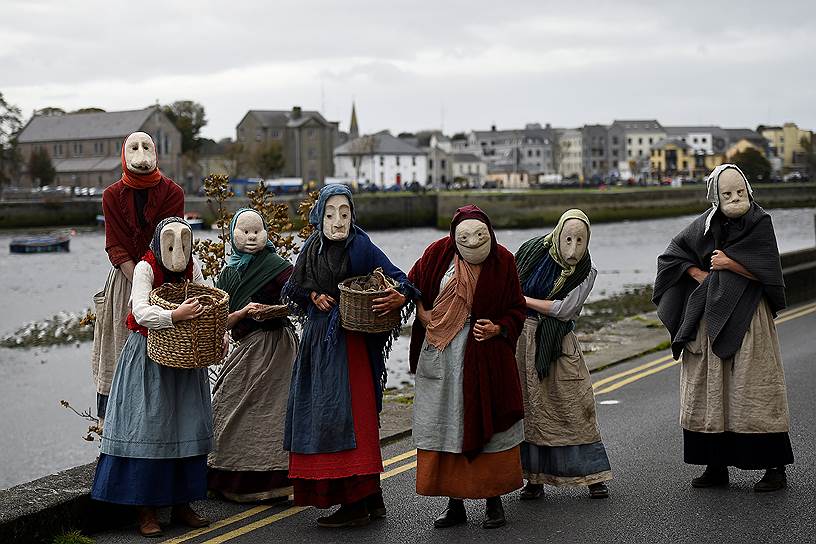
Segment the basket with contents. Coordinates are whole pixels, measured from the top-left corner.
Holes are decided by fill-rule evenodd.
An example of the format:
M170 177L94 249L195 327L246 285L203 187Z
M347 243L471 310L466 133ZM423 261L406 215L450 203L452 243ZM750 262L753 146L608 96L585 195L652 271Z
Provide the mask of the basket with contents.
M223 341L227 323L229 299L229 295L222 290L204 285L186 282L177 284L167 283L156 288L150 294L149 300L151 305L155 305L167 310L174 310L188 298L196 297L204 309L199 317L175 323L172 328L150 330L148 336L148 354L151 359L162 365L179 368L198 368L220 363L223 357Z
M290 314L290 308L286 305L277 305L257 304L247 312L249 317L257 321L263 321L272 319L288 317Z
M339 284L340 296L339 308L342 327L346 330L369 333L380 333L392 330L400 324L401 314L400 310L393 310L384 315L377 314L372 309L374 300L386 296L389 289L395 288L398 283L386 276L381 268L377 268L371 274L349 278Z

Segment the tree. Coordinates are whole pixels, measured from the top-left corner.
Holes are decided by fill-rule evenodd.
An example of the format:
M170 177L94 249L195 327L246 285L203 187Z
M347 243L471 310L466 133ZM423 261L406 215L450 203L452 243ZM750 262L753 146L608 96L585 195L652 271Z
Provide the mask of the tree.
M61 116L66 114L65 110L61 108L57 107L46 107L35 111L35 115L46 116Z
M239 177L243 175L252 162L251 158L242 142L229 140L223 143L225 147L224 155L231 167L231 177Z
M40 186L51 185L55 178L56 172L48 152L45 148L40 147L33 150L29 159L29 173L33 181L38 181Z
M201 142L199 136L201 129L207 124L204 107L199 103L189 100L182 100L162 107L162 111L181 133L182 137L182 153L195 152L199 149Z
M803 150L804 157L804 161L808 169L808 174L812 177L816 172L816 150L813 144L813 137L809 138L804 135L799 142Z
M735 154L731 157L731 161L739 167L748 179L750 181L761 181L770 179L771 167L770 163L757 148L749 147Z
M0 186L10 181L10 178L14 176L18 168L21 159L16 147L16 136L22 125L22 120L20 108L7 102L0 92Z
M285 158L283 155L282 147L280 143L276 141L271 141L258 147L252 155L252 162L255 169L260 177L265 178L271 177L272 175L281 171L285 165Z
M84 107L86 108L81 108L74 111L70 112L71 114L94 113L103 113L107 111L103 109L96 107Z

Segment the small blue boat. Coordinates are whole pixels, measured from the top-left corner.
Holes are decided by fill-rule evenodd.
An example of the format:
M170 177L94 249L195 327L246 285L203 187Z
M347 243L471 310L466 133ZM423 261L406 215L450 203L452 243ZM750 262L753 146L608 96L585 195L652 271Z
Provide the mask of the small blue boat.
M40 236L30 236L15 238L10 241L10 253L36 253L59 252L69 252L70 235L44 235Z

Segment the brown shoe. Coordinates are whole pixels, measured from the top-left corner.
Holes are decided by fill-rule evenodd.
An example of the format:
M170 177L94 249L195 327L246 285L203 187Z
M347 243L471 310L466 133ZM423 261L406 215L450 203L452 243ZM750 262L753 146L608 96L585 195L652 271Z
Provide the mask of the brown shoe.
M210 525L210 521L197 513L187 504L173 506L171 514L171 522L183 524L192 528L202 528Z
M158 537L164 535L156 517L156 509L152 507L137 507L138 531L142 536L150 538Z

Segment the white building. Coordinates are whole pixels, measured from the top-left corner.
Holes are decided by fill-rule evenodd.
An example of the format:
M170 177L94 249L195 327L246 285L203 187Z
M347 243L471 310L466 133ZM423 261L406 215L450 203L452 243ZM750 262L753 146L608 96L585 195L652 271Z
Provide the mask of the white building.
M450 155L453 180L462 179L467 180L468 186L481 186L487 174L487 163L479 157L473 154L460 153Z
M334 166L335 176L351 180L360 185L374 185L383 188L415 182L425 185L428 180L426 155L422 150L393 136L387 130L373 135L360 137L346 143L334 149Z
M726 136L724 132L720 127L712 126L676 126L672 127L665 127L667 138L680 140L690 146L694 154L709 155L717 153L724 153L726 149Z
M583 168L583 131L580 129L565 129L559 133L558 144L558 173L564 177L581 177Z

